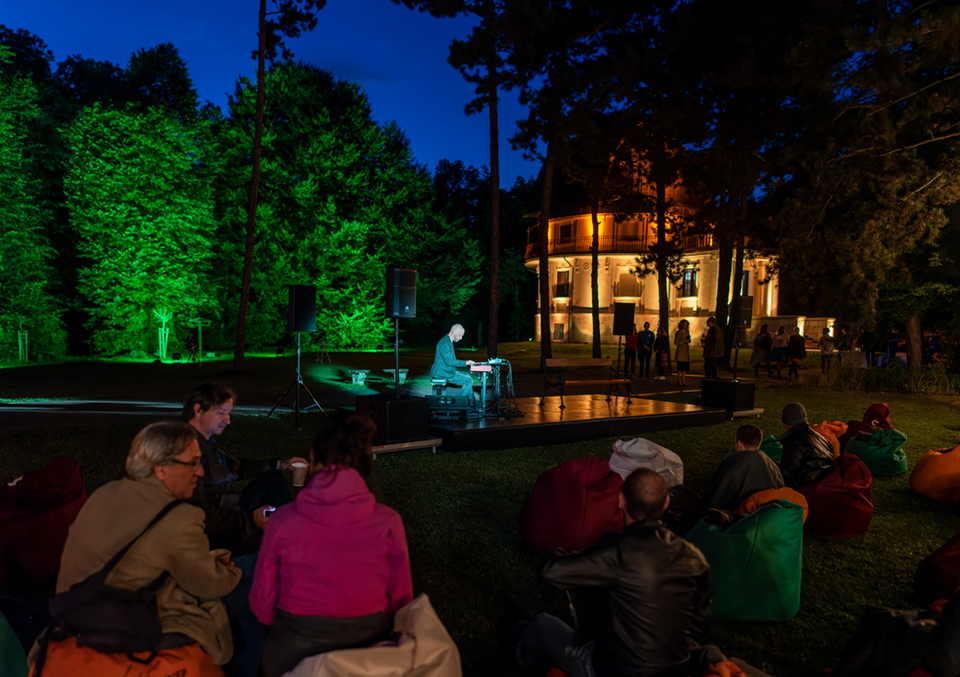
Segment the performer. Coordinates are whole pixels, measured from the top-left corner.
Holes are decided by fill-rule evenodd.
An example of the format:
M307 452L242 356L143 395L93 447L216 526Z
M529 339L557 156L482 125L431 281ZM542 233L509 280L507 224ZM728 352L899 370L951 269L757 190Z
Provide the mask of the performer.
M436 349L435 360L431 369L431 378L442 378L447 380L450 385L458 384L462 386L460 395L468 397L472 407L476 407L477 401L473 389L473 377L468 373L458 372L455 367L468 367L477 364L474 360L457 360L453 344L464 337L464 328L458 324L454 324L450 330L438 343Z

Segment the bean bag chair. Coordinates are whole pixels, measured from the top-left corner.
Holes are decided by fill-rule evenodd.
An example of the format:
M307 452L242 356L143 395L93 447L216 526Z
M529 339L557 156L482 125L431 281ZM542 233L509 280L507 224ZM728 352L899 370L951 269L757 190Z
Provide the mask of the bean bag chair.
M909 481L909 485L912 490L921 495L942 502L951 502L960 501L960 446L949 449L929 450L919 461L912 472Z
M460 656L457 647L434 610L426 594L422 594L397 612L394 623L394 634L399 636L397 643L381 644L366 648L337 650L306 658L293 670L283 677L461 677L462 673Z
M182 647L138 654L124 654L102 653L88 647L80 647L73 636L62 641L50 643L40 677L73 677L82 676L115 677L223 677L223 672L197 643ZM29 677L35 677L37 667L32 666Z
M637 438L630 440L617 440L612 444L613 451L609 463L610 468L620 475L624 479L634 470L640 467L652 468L663 477L669 487L683 484L683 463L677 454L668 449L643 438Z
M783 487L778 489L769 489L758 492L747 498L735 511L738 514L749 514L757 510L760 506L778 499L786 500L803 507L803 520L805 523L809 512L809 507L804 496L797 491L788 487Z
M834 459L840 454L842 450L838 439L847 431L847 424L837 421L832 422L826 421L821 422L823 423L811 425L811 428L830 442L833 450Z
M795 616L799 609L803 534L803 508L795 503L780 499L761 506L751 514L743 516L711 510L685 537L700 549L710 564L713 575L714 591L712 618L720 620L763 621L785 621Z
M769 458L777 463L780 463L783 451L783 447L779 440L774 436L770 435L763 438L759 449L764 452Z
M29 473L0 487L0 566L0 594L13 594L20 595L54 587L59 569L60 558L69 528L87 498L79 466L72 458L59 458L40 469Z
M859 435L848 442L845 451L858 457L863 461L874 476L896 476L907 472L907 461L903 448L907 438L906 434L901 431L894 429L881 428L864 441Z
M916 602L921 606L927 606L936 600L952 597L954 593L960 586L960 533L958 533L930 555L922 560L917 567L913 581L913 586Z
M875 403L867 409L861 421L848 421L846 432L838 437L841 451L845 451L848 442L862 432L867 437L880 429L894 429L890 416L890 407L884 403Z
M850 537L865 533L869 527L874 508L871 500L872 490L872 475L864 463L853 454L841 453L836 460L837 469L817 481L800 487L798 491L807 499L809 513L805 528L808 533L825 536Z
M28 673L27 659L22 645L4 616L0 613L0 675L7 677L27 677Z
M540 475L522 516L520 530L521 539L539 553L559 547L572 551L580 551L596 542L603 533L621 529L623 525L622 515L619 508L619 494L623 481L618 473L612 471L605 458L590 457L569 461Z

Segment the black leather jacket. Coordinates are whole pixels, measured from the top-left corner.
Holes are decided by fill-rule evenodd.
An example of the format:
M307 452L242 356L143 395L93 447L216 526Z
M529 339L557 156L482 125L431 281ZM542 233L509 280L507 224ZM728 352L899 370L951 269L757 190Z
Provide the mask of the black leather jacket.
M830 442L809 427L808 423L804 422L794 426L784 435L779 440L783 446L780 467L784 482L789 487L795 489L816 481L833 471L836 467Z
M593 653L593 666L598 677L628 677L683 674L692 648L703 638L708 626L712 595L712 576L706 559L695 546L670 531L659 521L647 521L630 523L623 531L607 533L594 545L580 553L569 555L550 555L545 560L541 574L543 580L560 589L590 587L606 589L609 609L608 626L598 633Z

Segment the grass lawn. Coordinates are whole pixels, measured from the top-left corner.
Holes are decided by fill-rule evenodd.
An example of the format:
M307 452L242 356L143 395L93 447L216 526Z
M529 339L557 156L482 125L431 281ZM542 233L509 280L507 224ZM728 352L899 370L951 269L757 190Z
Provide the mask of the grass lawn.
M497 665L494 648L494 628L501 590L513 590L531 610L546 610L566 617L567 607L564 596L539 584L535 572L539 558L518 539L520 515L538 474L567 460L587 456L609 456L612 438L593 441L492 451L430 453L428 449L378 456L369 484L380 500L399 511L406 523L416 591L428 594L460 648L467 675L513 674ZM943 506L911 493L905 476L874 480L873 496L876 512L868 534L852 539L805 538L801 608L797 618L781 624L714 622L708 640L778 677L812 675L835 663L865 604L907 608L916 563L960 530L960 510L955 506ZM778 415L785 403L798 400L806 405L810 421L859 419L872 402L885 401L891 406L893 423L908 435L906 451L911 469L925 451L958 443L957 398L827 391L814 386L785 384L758 390L756 404L767 412L757 423L770 435L783 432ZM83 468L88 492L121 475L128 444L142 423L122 420L113 426L67 426L45 429L0 431L0 481L6 481L61 455L76 457ZM315 431L327 421L315 413L306 415L303 431L297 431L289 418L237 417L222 438L223 445L240 455L267 457L303 453ZM685 462L685 485L694 490L704 490L718 462L730 450L737 421L714 426L649 434L652 440L677 452ZM535 375L539 357L534 343L530 350L510 356L516 370ZM19 396L19 389L0 388L0 396ZM349 361L370 362L369 354L356 354ZM11 370L4 371L2 384L9 387ZM693 394L666 396L691 401ZM285 386L290 374L277 378Z

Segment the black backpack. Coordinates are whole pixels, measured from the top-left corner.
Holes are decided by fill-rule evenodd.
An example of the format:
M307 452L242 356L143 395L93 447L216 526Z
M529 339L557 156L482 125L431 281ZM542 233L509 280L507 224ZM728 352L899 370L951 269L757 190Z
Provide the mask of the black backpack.
M139 535L113 556L103 568L68 590L55 596L50 603L51 623L41 637L41 652L37 659L36 676L40 676L45 658L47 641L76 637L78 646L91 648L104 653L133 653L154 651L163 638L158 612L156 594L170 573L165 571L150 584L138 590L127 590L105 585L106 578L129 550L146 532L184 500L174 500L166 505L150 522Z

